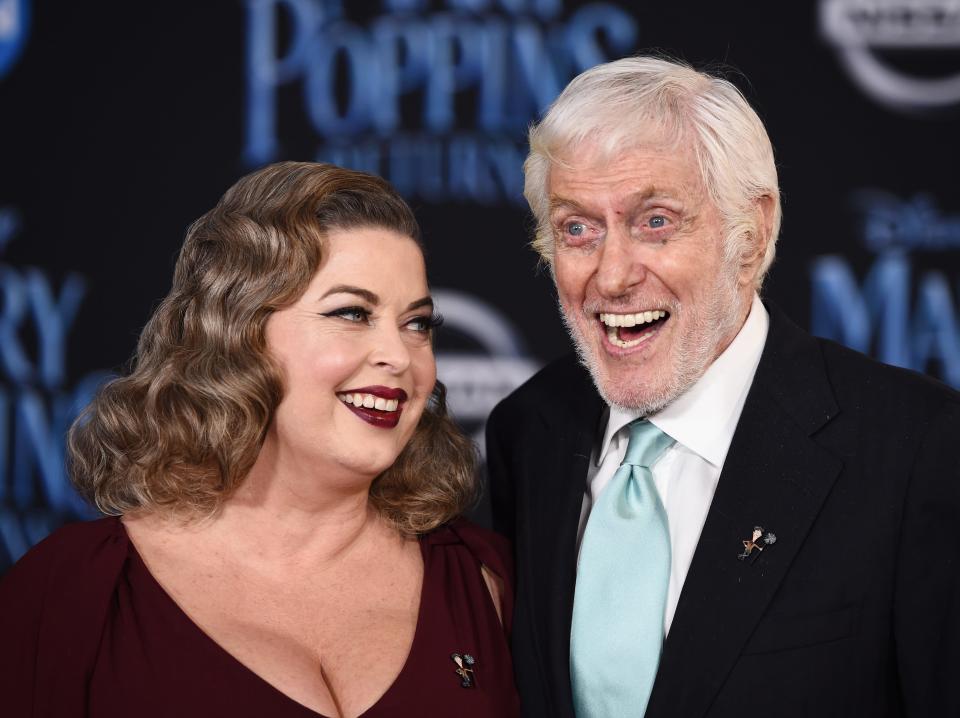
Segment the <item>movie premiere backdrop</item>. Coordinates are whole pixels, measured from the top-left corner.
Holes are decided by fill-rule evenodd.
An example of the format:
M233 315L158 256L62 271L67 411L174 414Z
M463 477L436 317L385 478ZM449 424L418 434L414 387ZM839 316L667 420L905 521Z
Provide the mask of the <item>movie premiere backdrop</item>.
M385 175L413 204L424 228L432 286L447 323L437 341L438 368L458 420L478 439L491 407L546 362L569 350L550 281L527 246L532 224L521 194L526 128L574 75L598 63L654 48L702 65L723 66L764 118L777 151L785 216L779 254L765 293L808 329L894 364L924 371L960 387L960 201L957 172L960 107L960 3L955 0L836 0L754 3L745 2L516 0L227 0L169 3L0 0L0 572L61 522L95 515L71 491L64 469L64 431L98 385L130 358L139 330L167 288L185 228L243 174L279 159L328 161Z

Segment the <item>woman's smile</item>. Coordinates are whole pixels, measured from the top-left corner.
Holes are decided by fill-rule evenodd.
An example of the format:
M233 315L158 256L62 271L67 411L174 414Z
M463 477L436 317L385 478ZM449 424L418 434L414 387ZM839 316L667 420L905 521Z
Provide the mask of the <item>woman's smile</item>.
M370 386L356 389L352 389L337 395L344 405L360 418L374 426L391 429L397 426L404 404L407 400L407 394L403 389L380 386Z

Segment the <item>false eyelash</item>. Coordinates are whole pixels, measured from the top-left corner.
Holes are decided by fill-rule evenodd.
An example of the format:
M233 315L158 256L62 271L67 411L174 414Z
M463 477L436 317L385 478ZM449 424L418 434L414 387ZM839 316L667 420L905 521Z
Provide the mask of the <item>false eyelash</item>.
M350 313L356 313L363 316L365 318L369 317L370 313L366 308L359 306L345 306L321 314L321 316L328 317L341 317Z

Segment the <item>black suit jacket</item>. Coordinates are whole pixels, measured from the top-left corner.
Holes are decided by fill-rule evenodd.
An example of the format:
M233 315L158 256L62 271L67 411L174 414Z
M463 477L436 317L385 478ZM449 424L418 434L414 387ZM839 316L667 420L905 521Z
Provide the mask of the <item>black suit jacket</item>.
M738 425L673 620L646 715L652 718L839 716L960 716L960 395L927 377L877 363L834 343L810 337L772 307L768 339ZM576 535L588 463L604 407L584 369L571 357L551 364L496 407L488 423L488 460L495 525L514 540L518 585L513 637L517 678L527 717L573 718L569 667L569 638L575 581ZM750 562L737 559L756 524L774 532L778 540Z

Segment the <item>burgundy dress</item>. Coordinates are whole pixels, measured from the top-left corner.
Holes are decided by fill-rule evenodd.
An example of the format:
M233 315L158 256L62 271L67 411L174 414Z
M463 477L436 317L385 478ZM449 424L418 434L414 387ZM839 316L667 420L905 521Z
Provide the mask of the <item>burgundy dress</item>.
M65 527L31 550L0 583L0 715L9 717L180 718L192 716L278 718L319 718L319 714L292 700L236 660L195 625L151 576L117 517ZM424 574L417 627L408 659L392 686L363 716L367 718L418 716L472 718L519 716L507 638L509 624L501 626L479 567L483 564L504 580L503 613L507 622L512 612L513 596L508 552L501 538L462 519L421 538ZM473 658L468 688L458 673L453 653ZM377 670L376 655L370 657L370 670Z

